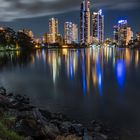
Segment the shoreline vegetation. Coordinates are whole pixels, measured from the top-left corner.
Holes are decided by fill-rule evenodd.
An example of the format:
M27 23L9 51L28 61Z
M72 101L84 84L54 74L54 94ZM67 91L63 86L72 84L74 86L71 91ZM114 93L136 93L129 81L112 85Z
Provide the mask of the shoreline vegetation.
M0 139L3 140L119 140L119 130L114 128L112 128L108 125L106 125L102 122L93 120L88 126L84 126L83 124L76 121L70 119L61 113L53 113L43 109L41 109L37 107L32 105L29 98L25 96L23 96L19 94L7 93L6 89L2 87L0 87Z
M117 43L116 43L111 40L107 40L103 43L102 44L95 42L95 45L94 43L88 44L82 44L78 43L66 44L65 43L63 40L59 42L54 43L52 44L47 42L43 42L43 39L39 39L39 40L35 38L30 30L22 29L24 30L15 31L11 28L7 27L1 27L0 30L0 52L3 51L22 51L26 50L30 51L32 50L45 48L48 49L61 49L65 48L70 49L79 49L93 47L101 48L102 46L107 47L113 47L124 48L139 49L140 47L140 40L138 39L136 39L132 41L127 45L129 46L118 46Z
M14 48L12 48L0 49L0 52L10 52L14 51L12 52L19 51L26 51L24 52L29 51L29 52L32 51L40 49L49 49L47 50L56 49L60 50L65 49L82 49L91 48L92 46L91 45L87 46L78 46L80 47L76 46L76 47L71 45L67 45L66 47L66 45L63 47L58 46L60 47L57 46L49 45L46 47L40 47L29 49ZM136 47L132 48L128 46L126 47L114 46L112 47L123 49L128 48L134 50L132 49L140 50L140 48L138 47ZM96 46L94 45L95 48L101 48L103 47L98 45ZM108 45L108 47L112 48L111 44L109 47Z

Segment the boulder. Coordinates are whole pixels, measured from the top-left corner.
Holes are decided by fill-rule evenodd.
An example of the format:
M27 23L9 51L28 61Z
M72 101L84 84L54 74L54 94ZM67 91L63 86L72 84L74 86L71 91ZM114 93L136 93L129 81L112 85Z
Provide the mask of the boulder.
M6 89L4 87L0 87L0 94L6 96Z
M44 135L53 140L60 134L59 129L53 124L49 123L47 126L46 124L44 129L43 127L43 131Z
M82 140L82 138L75 135L69 135L67 136L56 136L58 137L54 140Z

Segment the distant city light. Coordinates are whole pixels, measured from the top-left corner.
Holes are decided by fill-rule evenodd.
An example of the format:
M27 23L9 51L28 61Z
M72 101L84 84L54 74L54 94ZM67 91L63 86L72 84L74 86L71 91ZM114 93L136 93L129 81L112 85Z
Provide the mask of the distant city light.
M102 15L102 9L100 9L99 12L100 15Z
M119 20L118 23L121 24L126 24L127 22L127 20Z

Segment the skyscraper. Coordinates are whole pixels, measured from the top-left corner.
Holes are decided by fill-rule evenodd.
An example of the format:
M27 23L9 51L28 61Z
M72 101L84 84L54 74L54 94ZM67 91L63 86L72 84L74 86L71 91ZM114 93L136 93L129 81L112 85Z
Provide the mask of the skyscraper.
M133 33L131 29L131 27L127 27L127 32L126 45L128 45L130 41L133 37Z
M104 41L104 15L102 14L102 10L101 9L97 12L93 12L92 19L92 32L93 42L94 44L94 40L96 40L100 43L103 43Z
M65 22L64 27L64 38L65 44L70 44L79 42L78 41L78 29L77 24L73 24L72 22Z
M118 26L116 24L113 28L113 41L114 39L115 43L118 43L118 32L119 34L118 30Z
M136 40L139 41L140 41L140 32L137 32L136 35Z
M56 43L58 32L58 20L54 18L50 18L52 19L49 19L49 33L51 37L50 42L51 43Z
M78 43L78 25L77 24L73 24L72 27L72 35L73 41L74 43Z
M128 26L128 24L127 20L119 20L118 23L118 25L115 25L114 28L114 33L113 31L114 36L114 40L119 46L124 47L122 46L126 46L130 43L129 42L133 37L133 33L131 29L132 28Z
M90 44L90 1L88 0L84 0L81 5L80 20L80 40L81 44L86 44L86 45Z
M128 25L127 20L119 20L118 23L118 45L121 46L125 46L126 45L127 33L127 29Z

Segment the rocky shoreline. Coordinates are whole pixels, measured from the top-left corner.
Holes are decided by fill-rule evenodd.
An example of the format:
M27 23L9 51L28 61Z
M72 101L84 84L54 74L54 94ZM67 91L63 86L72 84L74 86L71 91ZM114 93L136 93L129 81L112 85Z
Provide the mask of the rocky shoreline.
M30 100L28 97L17 94L7 93L5 88L1 87L0 90L0 118L7 118L4 116L7 116L13 120L8 123L8 129L15 132L23 138L20 139L27 140L119 140L119 137L118 130L111 128L110 127L105 125L101 122L93 120L90 126L86 127L82 124L76 121L72 120L71 120L62 114L60 113L52 113L46 110L40 109L39 108L32 105L31 106ZM0 140L6 140L0 136Z

